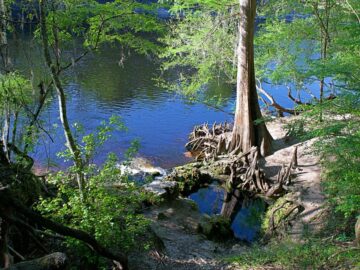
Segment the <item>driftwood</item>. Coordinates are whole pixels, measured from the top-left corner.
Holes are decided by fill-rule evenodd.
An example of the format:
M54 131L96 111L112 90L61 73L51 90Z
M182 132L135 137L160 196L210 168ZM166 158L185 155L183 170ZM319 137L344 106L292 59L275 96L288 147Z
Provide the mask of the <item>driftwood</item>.
M67 258L65 254L57 252L58 253L53 253L43 257L34 260L21 262L13 265L5 269L12 270L59 270L66 269L67 265Z

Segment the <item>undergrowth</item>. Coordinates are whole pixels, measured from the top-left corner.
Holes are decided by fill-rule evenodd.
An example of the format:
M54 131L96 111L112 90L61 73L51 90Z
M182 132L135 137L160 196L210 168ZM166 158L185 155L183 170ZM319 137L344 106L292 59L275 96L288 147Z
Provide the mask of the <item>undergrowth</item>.
M296 243L290 240L283 240L280 242L272 242L265 246L255 245L246 252L227 260L241 265L242 269L252 269L256 268L263 269L267 267L269 269L349 269L356 269L356 267L360 267L360 250L352 247L343 246L339 243L331 242L325 239L310 237L303 243Z

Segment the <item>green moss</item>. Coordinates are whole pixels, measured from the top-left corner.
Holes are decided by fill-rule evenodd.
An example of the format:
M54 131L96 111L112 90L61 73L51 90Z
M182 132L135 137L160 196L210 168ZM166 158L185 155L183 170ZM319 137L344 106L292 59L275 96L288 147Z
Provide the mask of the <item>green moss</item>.
M207 174L203 173L197 168L192 164L189 164L175 168L173 172L166 180L175 181L178 183L179 191L182 195L186 196L196 191L200 188L212 182L212 178Z
M282 206L283 206L283 208L275 212L274 219L274 224L278 224L282 219L284 215L291 205L291 202L286 202L289 198L289 196L283 196L285 197L281 197L275 201L275 203L269 206L266 212L261 227L262 232L267 232L270 228L270 221L274 210Z
M224 240L233 238L233 233L231 229L231 222L229 218L226 218L220 215L216 215L214 216L205 216L199 224L198 227L198 232L204 234L207 238L211 240L222 241Z

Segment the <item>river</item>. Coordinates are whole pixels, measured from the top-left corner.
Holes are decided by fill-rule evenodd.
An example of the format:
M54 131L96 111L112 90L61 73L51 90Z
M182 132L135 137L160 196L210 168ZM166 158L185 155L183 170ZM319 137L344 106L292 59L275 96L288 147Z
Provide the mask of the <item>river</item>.
M68 116L71 123L77 122L82 124L86 133L94 132L101 121L106 120L113 115L120 116L128 129L128 132L115 132L110 140L99 150L94 162L100 163L106 159L107 153L113 152L121 157L134 139L139 139L141 146L139 154L153 161L155 165L167 168L186 162L184 145L187 141L187 137L194 125L209 122L231 121L232 116L199 103L191 103L175 93L159 87L154 80L160 75L159 65L149 57L132 53L128 55L122 65L118 63L122 57L120 48L107 46L99 52L85 57L80 63L69 69L63 77L68 100ZM63 161L55 155L64 148L64 137L60 125L56 97L51 102L43 113L44 128L50 129L54 142L44 133L40 141L34 151L35 160L43 166L47 164L62 166ZM34 41L28 39L11 45L14 65L24 73L29 74L32 69L36 81L44 78L46 69L41 60L41 51ZM225 99L224 110L232 111L234 100L234 94L230 86L223 83L214 82L209 88L207 96L220 95Z
M187 137L193 126L206 122L212 123L232 120L231 115L199 103L191 103L187 101L180 95L158 86L154 79L160 75L160 64L147 56L137 55L136 53L126 54L124 62L121 48L114 46L105 46L98 52L87 56L64 74L63 78L68 100L68 116L71 123L78 123L82 124L86 133L94 132L101 121L106 120L113 115L120 116L128 128L128 132L115 132L110 140L104 146L99 149L95 158L95 163L103 162L109 152L113 152L121 157L134 139L138 139L142 145L138 154L151 160L158 166L169 168L186 162L187 158L183 155L185 151L184 146L187 141ZM43 113L42 117L44 128L48 129L54 142L45 134L41 135L40 142L36 147L33 154L39 166L52 165L62 167L66 164L55 154L64 149L64 137L60 125L57 100L55 96ZM28 37L24 37L10 43L10 49L14 66L22 72L29 75L33 72L34 85L41 79L46 79L46 68L42 60L41 50L36 41ZM233 87L221 81L214 81L207 89L206 93L207 97L220 96L225 100L221 109L230 112L234 109L235 92ZM281 105L292 107L293 103L287 97L286 87L280 86L263 85ZM63 54L68 58L73 54L80 54L79 42L74 41L73 46L67 47ZM309 88L316 89L316 83Z

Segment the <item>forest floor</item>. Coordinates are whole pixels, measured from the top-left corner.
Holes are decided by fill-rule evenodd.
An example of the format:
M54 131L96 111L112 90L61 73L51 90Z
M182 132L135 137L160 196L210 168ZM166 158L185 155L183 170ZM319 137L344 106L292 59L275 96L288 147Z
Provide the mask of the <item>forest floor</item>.
M219 243L208 240L203 236L197 233L197 225L200 221L202 216L198 211L193 202L187 199L177 199L151 208L146 214L152 221L152 228L154 232L162 241L162 248L152 248L146 253L129 255L131 269L180 269L196 269L213 270L228 269L240 269L235 266L224 262L222 259L233 255L237 256L248 249L248 246L238 241L232 241L224 243ZM322 222L320 218L324 210L325 199L321 187L321 169L318 156L313 153L312 146L314 140L300 142L286 137L285 126L291 118L281 118L268 124L268 128L274 139L274 153L263 160L261 165L268 177L275 177L283 164L289 164L295 147L298 147L298 166L293 175L292 184L290 188L292 199L303 206L304 210L292 224L289 234L294 241L301 241L303 234L308 231L314 232L320 230Z

